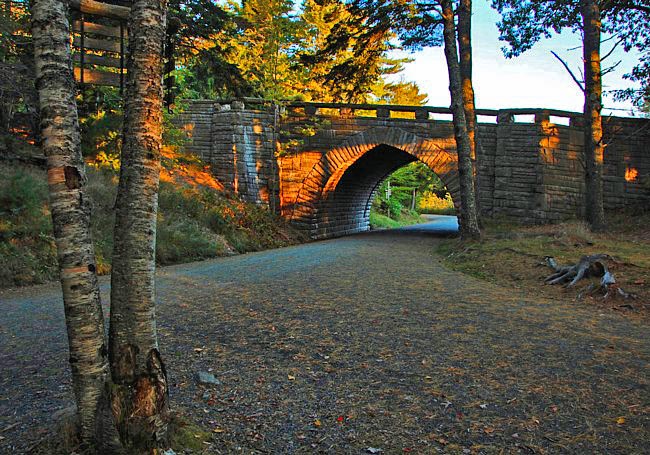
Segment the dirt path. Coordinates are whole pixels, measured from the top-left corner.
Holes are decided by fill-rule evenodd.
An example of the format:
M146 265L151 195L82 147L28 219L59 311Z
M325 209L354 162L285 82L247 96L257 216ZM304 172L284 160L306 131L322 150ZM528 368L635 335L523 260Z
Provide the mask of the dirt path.
M436 238L419 231L387 231L242 256L166 268L159 271L158 288L161 348L168 364L173 402L214 433L207 451L218 453L368 453L370 447L387 453L650 453L650 339L647 325L613 313L604 313L585 305L550 301L499 288L443 268L433 252ZM55 411L71 402L60 294L56 284L0 294L0 453L21 453ZM193 374L210 369L223 384L207 388L194 383Z

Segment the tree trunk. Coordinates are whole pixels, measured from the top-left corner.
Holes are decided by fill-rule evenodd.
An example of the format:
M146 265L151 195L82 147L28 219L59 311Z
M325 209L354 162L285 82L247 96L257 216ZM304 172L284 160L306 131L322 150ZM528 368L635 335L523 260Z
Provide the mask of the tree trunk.
M32 31L37 84L40 106L42 146L47 159L47 169L50 203L62 287L73 384L80 426L80 435L83 443L91 447L96 443L97 418L102 404L109 370L104 333L104 323L96 274L94 251L90 231L90 205L86 193L87 180L80 145L80 135L70 50L70 33L67 15L67 4L60 0L35 0L32 9Z
M157 342L154 287L156 220L157 214L163 112L162 55L165 34L166 2L159 0L135 0L132 5L128 23L129 43L128 71L126 80L125 113L120 178L117 194L111 290L110 347L109 352L113 383L112 408L122 443L132 452L149 453L164 442L169 418L167 376Z
M480 176L478 170L478 157L477 153L478 147L477 126L477 122L475 110L475 96L472 79L473 70L472 59L471 29L472 17L472 0L461 0L457 14L458 16L458 39L460 62L460 74L463 99L463 103L471 149L471 158L474 165L474 183L477 208L477 214L480 222L480 213L479 182Z
M604 148L602 142L602 119L601 115L602 103L602 83L600 50L601 28L601 15L598 2L591 0L582 0L581 10L584 32L583 50L585 82L585 100L584 111L585 125L584 142L586 177L586 216L592 230L597 231L605 229L605 220L603 204L603 188L602 179Z
M465 239L472 238L480 238L475 194L471 153L471 141L469 136L463 103L463 97L457 48L456 43L456 31L453 8L451 0L441 0L440 5L442 6L444 27L443 31L444 39L444 47L450 83L451 107L453 116L454 132L457 148L461 200L459 212L459 223L461 237Z

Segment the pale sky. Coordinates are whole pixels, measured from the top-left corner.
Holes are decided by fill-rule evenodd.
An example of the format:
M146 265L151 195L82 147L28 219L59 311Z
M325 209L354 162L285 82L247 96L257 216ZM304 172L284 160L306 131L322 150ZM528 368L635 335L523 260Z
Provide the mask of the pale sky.
M473 30L474 82L477 107L489 109L508 108L549 108L582 112L584 99L581 91L558 60L551 55L551 49L561 55L578 76L581 59L580 37L567 32L539 42L532 49L513 59L506 59L500 48L507 44L498 40L499 33L496 24L500 17L499 13L491 8L488 0L474 0ZM428 93L428 106L449 106L450 102L446 64L442 48L431 48L411 55L415 60L405 66L405 70L398 77L408 81L415 81L423 92ZM630 83L621 77L635 65L636 54L625 54L620 48L602 65L607 66L623 59L616 71L604 76L604 91L628 87ZM603 114L622 116L630 115L631 103L615 103L611 97L605 97ZM602 51L603 56L611 47L611 43L604 43ZM627 111L611 110L606 108L624 109Z

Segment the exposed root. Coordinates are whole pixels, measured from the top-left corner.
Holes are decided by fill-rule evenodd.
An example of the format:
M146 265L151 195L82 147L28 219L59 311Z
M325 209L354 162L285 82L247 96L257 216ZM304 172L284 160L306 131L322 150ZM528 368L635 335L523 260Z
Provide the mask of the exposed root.
M559 266L553 257L548 256L544 258L547 266L553 269L555 273L552 274L545 279L546 284L554 285L561 284L568 288L573 287L581 280L585 278L596 277L601 277L599 284L592 283L579 293L578 298L582 298L586 295L592 295L597 294L602 295L605 300L617 297L621 297L625 299L632 298L636 298L635 294L628 293L621 289L616 282L614 275L609 271L606 261L614 261L612 257L606 254L595 254L597 255L583 256L577 264L569 266Z

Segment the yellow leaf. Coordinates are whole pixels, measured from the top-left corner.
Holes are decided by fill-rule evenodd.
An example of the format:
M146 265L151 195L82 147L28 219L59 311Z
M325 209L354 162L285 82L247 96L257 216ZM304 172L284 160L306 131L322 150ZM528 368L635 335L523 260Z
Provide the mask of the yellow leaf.
M213 433L224 433L225 431L224 429L220 428L215 428L214 430L213 428Z
M287 376L288 380L292 381L296 379L297 378L293 375L289 375Z
M621 417L617 418L616 422L618 425L622 425L625 424L626 420L624 417Z
M321 421L318 419L317 418L314 422L314 426L319 427L322 425Z

